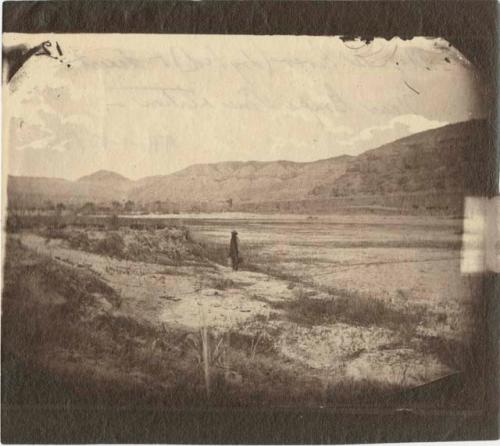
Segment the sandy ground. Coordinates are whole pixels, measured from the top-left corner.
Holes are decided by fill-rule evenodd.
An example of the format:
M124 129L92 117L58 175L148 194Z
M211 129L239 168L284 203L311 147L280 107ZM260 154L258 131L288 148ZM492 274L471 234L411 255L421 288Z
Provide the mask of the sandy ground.
M470 302L471 288L468 274L462 274L460 267L462 254L459 248L462 235L462 221L427 217L417 218L413 220L374 216L369 219L357 218L349 224L329 219L292 223L286 225L270 224L242 224L238 227L243 255L251 257L251 261L277 272L299 278L315 287L359 293L396 304L400 303L421 304L434 309L440 308L448 314L458 316ZM211 226L193 224L193 234L202 241L221 241L228 238L227 225ZM457 337L463 335L457 328Z
M118 292L123 302L118 313L156 325L176 326L195 331L205 324L214 334L234 330L254 336L271 337L280 357L287 361L297 362L328 383L347 379L378 381L405 386L414 386L437 379L454 371L421 346L416 339L402 340L399 332L384 326L363 326L345 323L319 324L309 326L288 320L285 310L272 304L297 300L297 286L292 286L288 275L304 280L299 292L311 298L326 299L333 291L362 293L404 308L414 305L423 305L430 310L447 313L446 321L438 325L418 327L417 334L461 339L467 327L467 310L471 291L460 274L460 250L450 248L459 238L459 222L436 220L411 221L411 229L384 217L374 225L374 217L367 220L355 225L343 221L278 224L249 221L238 224L242 252L269 272L232 271L229 267L218 265L169 267L156 264L121 260L71 249L61 240L47 240L34 234L20 235L22 243L34 251L47 255L64 264L93 271ZM235 226L231 223L191 222L190 229L196 239L224 243L228 236L228 228ZM350 240L357 241L357 247L342 246ZM431 248L435 241L440 248Z

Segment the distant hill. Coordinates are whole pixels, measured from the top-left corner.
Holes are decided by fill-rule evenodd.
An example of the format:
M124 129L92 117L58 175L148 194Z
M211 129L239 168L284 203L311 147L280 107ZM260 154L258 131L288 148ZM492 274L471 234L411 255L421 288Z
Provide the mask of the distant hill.
M345 207L352 208L405 210L417 213L438 210L445 213L460 212L464 193L473 193L480 185L482 164L487 145L484 140L486 122L476 120L447 126L412 135L366 152L356 157L343 156L312 162L300 163L288 161L261 162L255 161L241 162L237 161L194 165L172 174L147 177L133 181L113 172L102 170L73 181L49 178L9 177L8 192L10 202L35 203L45 200L79 203L89 201L100 203L127 199L143 204L158 202L175 204L175 208L182 210L234 210L258 212L329 212Z
M80 185L87 185L92 190L99 190L104 198L96 201L102 201L109 200L109 196L118 201L127 199L129 190L132 188L135 182L115 172L104 170L100 170L92 174L80 178L76 182Z
M107 185L129 185L133 183L133 181L117 173L110 171L104 170L100 170L96 172L86 176L81 177L77 181L81 183L93 183Z
M154 177L150 179L139 180L131 190L129 195L132 200L139 202L161 200L177 202L181 199L188 202L224 202L231 199L233 203L252 201L261 201L266 199L277 200L282 200L306 197L309 191L315 187L323 184L325 180L332 181L344 173L348 165L353 158L348 156L343 156L335 158L307 163L299 163L287 161L263 162L250 161L246 162L227 162L211 164L194 165L170 175Z
M9 176L7 187L9 205L20 207L37 207L46 201L80 204L88 201L99 202L107 202L115 199L119 199L119 192L114 189L109 189L96 184L84 182L76 182L63 179L36 177Z
M338 212L343 209L351 211L389 212L434 213L460 215L463 210L464 195L481 195L484 185L486 168L488 161L489 144L486 138L486 121L474 120L446 126L412 135L363 153L351 161L343 174L331 181L326 181L310 190L308 199L291 202L274 203L267 201L246 206L247 210L257 212L279 211L284 212Z
M398 193L448 192L461 192L470 186L472 178L468 177L470 170L474 171L474 165L480 163L485 144L484 138L486 127L484 121L475 120L446 126L412 135L363 153L354 159L342 175L331 182L327 182L311 190L311 195L324 198L364 195L380 195Z
M484 184L489 146L486 137L486 120L473 120L465 122L453 124L412 135L363 153L351 160L343 173L331 181L326 178L318 185L310 190L306 199L298 199L294 201L274 202L270 200L244 205L245 210L256 212L338 212L344 210L350 211L432 213L461 215L463 208L464 195L480 195Z
M9 202L21 207L34 207L49 201L53 203L58 202L80 204L87 202L100 203L126 199L128 190L134 182L116 173L102 170L74 181L57 178L14 176L9 176L7 187Z

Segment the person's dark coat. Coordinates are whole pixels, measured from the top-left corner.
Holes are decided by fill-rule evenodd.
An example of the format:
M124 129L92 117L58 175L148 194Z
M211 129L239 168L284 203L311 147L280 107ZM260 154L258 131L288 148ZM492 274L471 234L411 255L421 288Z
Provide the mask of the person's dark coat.
M230 246L229 253L229 257L231 258L232 266L234 270L237 270L240 262L239 251L237 232L233 232L231 236Z

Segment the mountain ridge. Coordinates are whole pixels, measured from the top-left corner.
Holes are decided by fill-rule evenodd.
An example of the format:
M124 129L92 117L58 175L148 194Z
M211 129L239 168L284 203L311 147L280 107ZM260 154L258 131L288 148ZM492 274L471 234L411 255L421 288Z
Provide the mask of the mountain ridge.
M334 200L347 197L386 196L397 194L421 194L425 192L458 195L464 191L464 179L471 168L475 154L483 143L481 136L486 125L484 120L471 120L417 133L366 151L356 156L345 155L307 162L298 162L285 160L269 161L228 161L216 163L196 164L166 175L156 175L133 180L110 170L100 170L75 181L40 177L9 176L8 193L9 201L31 202L45 199L77 203L82 201L109 202L113 200L131 200L137 203L175 203L179 209L223 210L234 209L260 211L260 203L267 203L264 209L280 211L280 205L274 207L268 203L288 202L293 212L293 202ZM54 182L60 185L54 189Z
M134 181L116 172L103 169L94 172L90 174L81 177L76 180L78 182L105 182L109 181L120 182L132 182Z

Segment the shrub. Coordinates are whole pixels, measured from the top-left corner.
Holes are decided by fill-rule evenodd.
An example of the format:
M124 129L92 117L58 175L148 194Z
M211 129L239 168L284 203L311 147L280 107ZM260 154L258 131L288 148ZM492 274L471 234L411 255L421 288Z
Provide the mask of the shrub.
M114 214L109 218L109 227L113 230L118 230L120 226L118 215Z
M47 226L48 224L49 229L63 229L67 227L67 224L66 224L64 219L59 215L54 215L56 216L50 216L47 221Z
M91 246L91 242L86 232L79 232L75 234L70 236L68 240L70 247L74 249L86 250L90 250Z
M102 239L98 242L95 249L97 253L109 256L110 257L119 257L123 256L125 245L123 238L116 232L113 232L108 234Z
M132 260L144 260L148 258L148 254L150 254L150 250L146 248L139 243L135 241L133 241L127 244L127 257Z
M47 241L51 239L63 239L63 240L68 238L68 236L67 232L65 232L63 228L52 227L48 227L43 233L47 240Z
M190 253L199 258L206 259L219 264L223 265L227 265L227 260L229 256L229 251L227 246L215 243L203 242L205 243L193 243L190 248Z
M7 219L6 228L7 232L13 233L18 232L21 228L22 230L22 223L20 218L16 215L9 215Z

